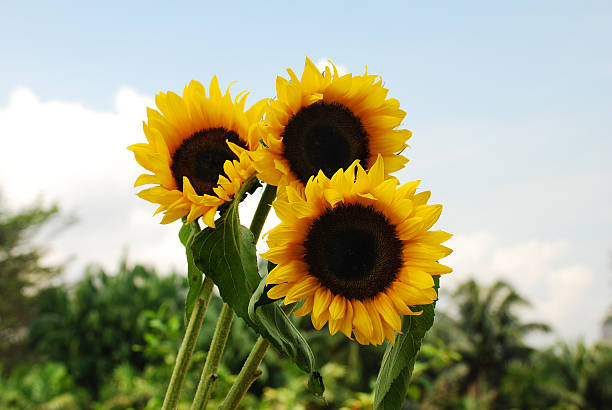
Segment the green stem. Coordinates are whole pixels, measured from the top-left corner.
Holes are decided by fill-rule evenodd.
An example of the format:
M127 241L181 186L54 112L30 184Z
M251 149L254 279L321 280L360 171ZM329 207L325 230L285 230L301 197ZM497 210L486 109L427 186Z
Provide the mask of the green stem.
M277 187L267 184L262 194L260 201L256 210L251 224L250 229L254 236L255 243L257 243L265 222L271 208L271 202L275 199L276 195Z
M259 337L243 366L238 376L227 395L224 401L219 408L221 410L232 409L236 409L241 400L248 390L253 382L258 378L262 371L258 371L258 367L271 343L261 337Z
M205 409L217 378L217 372L230 331L234 313L228 304L224 304L216 326L215 331L202 373L191 410L196 410Z
M234 313L228 305L224 304L221 314L218 320L213 338L204 366L192 406L192 410L196 410L205 409L215 384L217 377L217 372L230 331ZM257 243L267 217L271 208L271 204L276 196L276 186L266 185L259 202L251 224L250 229L254 236L255 243Z
M180 395L191 357L193 353L204 317L212 292L214 284L209 278L205 278L202 285L199 295L189 320L184 338L180 347L169 385L162 406L162 410L174 410L177 406Z
M261 337L259 337L229 392L219 409L223 410L230 409L236 409L238 405L252 384L261 374L261 371L257 369L263 358L271 343ZM288 305L284 305L282 309L288 315L295 309L296 303Z

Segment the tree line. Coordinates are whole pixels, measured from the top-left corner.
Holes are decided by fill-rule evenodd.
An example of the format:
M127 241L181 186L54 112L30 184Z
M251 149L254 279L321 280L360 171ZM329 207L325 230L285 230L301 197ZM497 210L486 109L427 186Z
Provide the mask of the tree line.
M183 274L158 275L154 269L140 265L128 266L124 260L112 274L91 266L74 285L56 284L51 280L61 268L42 264L43 249L31 240L36 231L57 216L57 208L33 207L12 213L0 206L0 407L10 409L36 408L41 409L159 409L185 326L183 315L187 283ZM536 332L550 332L548 324L523 321L515 309L529 304L508 282L499 281L486 288L472 279L460 284L451 297L451 308L447 313L437 308L435 324L427 336L416 364L409 393L403 405L404 409L562 409L602 409L612 402L612 343L608 339L589 346L579 341L572 344L560 343L536 350L525 342L527 336ZM341 336L313 330L308 318L296 318L296 324L302 329L314 351L326 385L325 399L314 398L306 389L306 376L295 366L279 360L275 352L268 353L262 365L263 374L242 404L244 408L265 409L303 408L312 409L366 409L372 406L372 390L383 349L349 343ZM215 408L228 390L256 338L242 321L234 320L211 407ZM219 298L213 297L200 335L180 406L189 407L222 304Z

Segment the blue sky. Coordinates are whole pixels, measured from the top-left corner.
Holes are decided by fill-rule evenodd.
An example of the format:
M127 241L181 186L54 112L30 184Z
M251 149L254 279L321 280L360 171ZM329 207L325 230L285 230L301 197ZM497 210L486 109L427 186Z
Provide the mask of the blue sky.
M129 247L130 256L165 266L158 254L147 254L152 237L171 254L166 258L181 270L180 249L173 243L176 227L159 227L150 215L154 208L136 198L130 184L138 171L124 146L145 140L139 129L145 107L159 90L180 91L191 78L206 82L217 73L223 86L238 80L232 90L251 90L251 100L274 96L275 78L289 67L300 73L307 55L316 61L329 58L352 73L378 73L407 114L403 125L415 133L405 154L412 162L398 175L403 182L422 178L424 187L433 191L433 200L446 205L439 227L455 233L453 263L456 269L448 287L472 273L485 282L502 277L515 283L536 305L535 318L553 321L561 337L597 339L599 322L612 298L610 279L612 179L612 99L612 5L608 2L438 2L434 5L417 2L310 2L297 6L287 2L199 3L177 6L165 2L106 2L94 5L77 2L2 2L0 16L0 137L6 149L0 159L0 184L9 203L16 206L41 195L79 216L81 223L58 238L57 259L83 253L70 269L80 271L80 264L90 261L107 263ZM79 151L97 147L93 162ZM32 160L32 145L48 149Z

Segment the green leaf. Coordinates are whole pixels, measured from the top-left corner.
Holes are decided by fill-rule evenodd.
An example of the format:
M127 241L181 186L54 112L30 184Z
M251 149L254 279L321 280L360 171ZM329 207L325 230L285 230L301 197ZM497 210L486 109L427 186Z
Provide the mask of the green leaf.
M435 311L435 301L434 304L419 306L424 312L418 316L404 316L402 323L402 334L397 337L394 346L389 344L384 354L374 391L374 409L400 409L406 396L416 359L424 336L433 324ZM439 287L439 274L434 277L436 291Z
M183 223L179 231L179 239L182 244L186 247L192 232L192 226L191 224L187 224L185 223L185 219L183 219Z
M250 300L248 309L249 315L251 319L255 320L255 310L262 306L276 302L278 301L267 296L267 292L275 285L265 285L265 276L260 282L258 286L253 293Z
M255 310L253 301L253 316L249 316L249 305L254 292L262 282L257 269L257 261L254 237L250 230L239 224L238 209L239 200L246 188L243 187L224 214L215 222L216 228L207 228L196 235L192 245L193 256L196 266L204 272L217 286L224 302L229 304L238 316L260 335L270 341L277 350L291 358L298 366L311 375L313 392L322 392L322 383L315 380L321 377L316 373L314 356L307 342L282 310L277 304L268 304ZM248 180L245 186L250 185ZM263 291L262 285L260 296Z
M277 265L269 261L265 261L266 263L266 272L265 276L261 281L254 293L249 304L249 315L253 318L254 312L258 307L263 306L267 304L273 303L278 300L271 299L267 295L268 291L275 285L265 285L267 274L271 272Z
M203 281L203 275L201 270L195 265L191 248L191 245L196 235L200 230L199 224L195 221L188 224L183 224L179 232L179 238L182 244L185 246L188 266L188 282L189 288L185 303L184 322L186 327L200 292Z
M319 372L314 372L310 374L307 386L308 390L314 394L320 396L322 396L325 389L322 377Z

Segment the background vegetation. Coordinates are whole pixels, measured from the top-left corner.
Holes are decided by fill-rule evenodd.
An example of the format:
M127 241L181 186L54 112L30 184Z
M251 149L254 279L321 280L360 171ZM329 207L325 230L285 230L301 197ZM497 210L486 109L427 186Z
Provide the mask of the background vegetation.
M41 209L35 207L12 213L0 208L0 409L154 409L160 406L184 330L183 311L187 285L184 275L159 275L151 268L120 263L116 272L108 273L93 267L74 285L56 284L52 280L60 268L41 264L43 250L29 240L35 231L56 215L56 208ZM507 283L501 281L486 289L473 281L466 281L451 295L453 312L436 311L436 323L428 334L416 365L405 409L464 409L513 408L602 409L612 402L612 342L603 340L593 345L560 343L543 349L534 349L524 342L529 333L550 331L546 323L524 323L516 313L516 307L529 304ZM372 392L383 350L350 343L342 335L330 336L326 331L314 331L307 318L295 318L314 351L326 385L325 400L315 398L306 391L306 375L294 365L269 352L262 365L263 375L253 386L242 404L244 408L264 409L371 408L373 399ZM238 318L233 324L211 407L216 409L257 337ZM221 306L220 298L212 297L182 397L181 408L189 408Z

